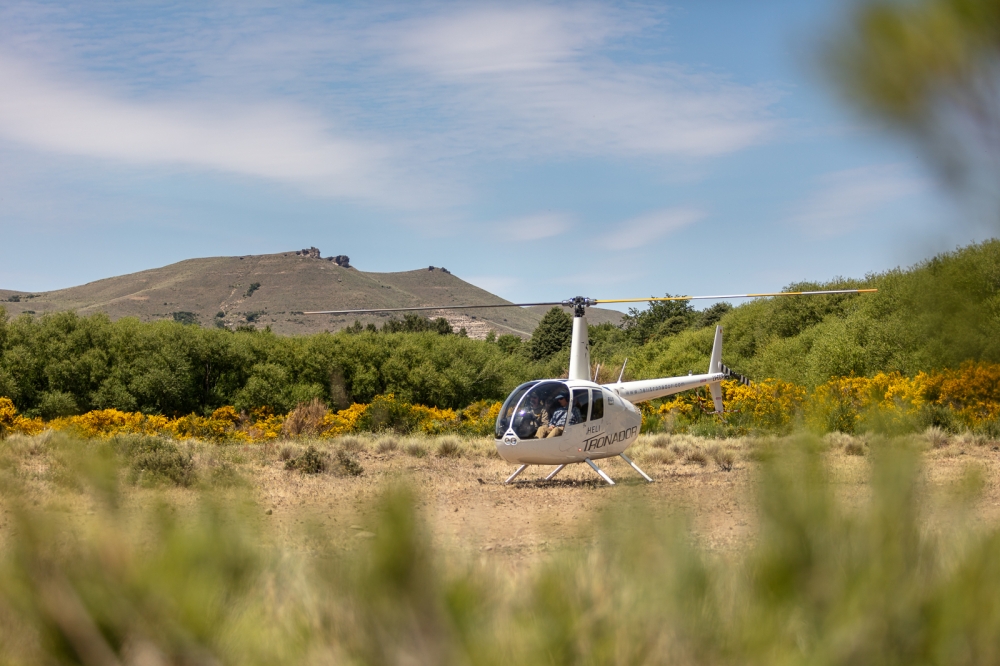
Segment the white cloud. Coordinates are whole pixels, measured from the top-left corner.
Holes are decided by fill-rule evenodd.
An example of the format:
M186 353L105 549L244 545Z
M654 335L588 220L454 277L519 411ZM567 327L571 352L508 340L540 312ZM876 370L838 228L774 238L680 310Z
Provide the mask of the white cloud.
M776 127L767 110L777 97L772 91L734 84L719 76L693 73L673 64L647 65L615 61L606 55L611 39L636 28L620 17L595 7L542 8L497 6L408 21L384 29L381 39L400 67L417 72L447 91L440 103L442 109L474 127L480 142L495 141L500 147L528 152L613 155L708 156L735 151L766 140Z
M561 235L570 229L572 225L571 217L563 213L541 213L503 221L491 226L496 237L510 241L531 241Z
M0 10L0 36L8 55L0 54L0 136L43 151L143 165L180 165L291 183L316 194L390 203L435 214L469 200L479 187L476 168L496 159L648 158L706 157L735 151L768 140L777 126L770 110L777 97L772 89L735 84L724 76L699 72L642 51L627 40L654 36L664 28L645 11L598 5L412 5L357 8L305 3L277 11L258 5L210 6L194 11L177 6L156 13L109 4L97 12L71 7L50 10L27 1Z
M663 237L688 226L704 218L706 213L697 209L685 208L672 208L651 212L628 220L620 224L616 228L601 239L600 247L613 250L625 250L637 248L655 241Z
M294 183L324 194L371 199L385 193L373 175L387 160L390 152L382 145L332 133L323 118L292 105L277 103L200 103L196 101L152 104L119 98L83 84L56 79L12 58L0 56L0 137L46 151L145 165L183 165Z
M901 167L894 165L881 165L856 168L829 173L819 178L816 190L797 205L788 222L813 237L828 238L846 234L864 224L873 222L872 216L885 206L902 198L915 195L927 188L923 180L905 173Z

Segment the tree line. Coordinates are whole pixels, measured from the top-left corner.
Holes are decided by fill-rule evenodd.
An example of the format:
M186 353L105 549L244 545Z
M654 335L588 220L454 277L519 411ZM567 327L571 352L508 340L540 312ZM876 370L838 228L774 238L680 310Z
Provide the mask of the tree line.
M478 341L452 333L446 321L410 316L374 331L359 325L337 333L286 337L247 328L236 331L203 328L170 321L143 323L129 317L113 322L103 313L84 317L68 312L10 319L0 311L0 395L10 397L20 412L49 418L105 408L169 415L209 412L225 404L244 409L267 407L282 412L317 397L334 408L372 400L376 395L393 393L406 402L458 409L478 400L501 400L518 384L534 378L565 376L572 318L557 307L544 316L530 341L507 334ZM753 380L773 377L813 387L835 376L870 376L881 371L911 374L936 368L956 367L965 360L1000 362L1000 241L993 240L937 256L910 269L870 275L863 279L789 285L789 289L878 288L876 295L759 299L733 308L725 303L698 312L684 302L657 303L644 310L633 309L619 326L604 324L590 327L593 362L602 364L601 381L613 381L627 357L626 380L701 372L707 364L716 322L725 327L724 361Z

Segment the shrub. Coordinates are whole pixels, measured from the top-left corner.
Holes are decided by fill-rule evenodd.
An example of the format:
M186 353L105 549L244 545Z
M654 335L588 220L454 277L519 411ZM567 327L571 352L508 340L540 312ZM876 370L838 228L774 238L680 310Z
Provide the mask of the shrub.
M176 445L161 439L147 437L146 444L156 443L151 446L144 446L134 455L131 465L132 480L144 483L170 482L178 486L186 487L191 485L195 477L195 468L192 455L180 452Z
M363 468L354 456L344 449L337 450L336 458L338 467L343 475L356 477L363 474Z
M295 458L291 458L285 462L285 470L295 470L305 474L316 474L324 472L328 469L328 458L327 454L319 452L314 446L310 445L302 454Z

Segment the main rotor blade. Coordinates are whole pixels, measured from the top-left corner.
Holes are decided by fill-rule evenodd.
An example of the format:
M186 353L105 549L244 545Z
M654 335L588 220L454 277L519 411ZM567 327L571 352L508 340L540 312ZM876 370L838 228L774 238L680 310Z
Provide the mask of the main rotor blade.
M877 289L847 289L843 290L831 290L763 293L693 296L657 297L630 299L598 299L593 302L598 304L605 303L631 303L661 301L715 300L727 299L769 297L801 295L802 296L837 294L849 294L872 293L877 292Z
M360 309L333 311L310 311L302 313L305 315L320 314L335 315L364 314L398 312L443 310L466 309L500 308L509 307L522 307L554 305L565 305L564 301L552 302L520 303L473 305L460 305L426 306L392 308Z

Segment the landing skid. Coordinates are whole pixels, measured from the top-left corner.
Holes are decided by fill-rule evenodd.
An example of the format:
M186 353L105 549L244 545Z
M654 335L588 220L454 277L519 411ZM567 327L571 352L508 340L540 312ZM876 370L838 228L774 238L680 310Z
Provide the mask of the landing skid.
M616 485L614 481L590 459L586 458L583 462L586 462L607 484L612 486ZM636 465L632 460L623 453L619 456L649 483L655 481ZM509 484L525 470L528 466L526 463L517 468L515 471L504 483ZM543 479L547 481L551 480L567 466L567 464L560 464Z

